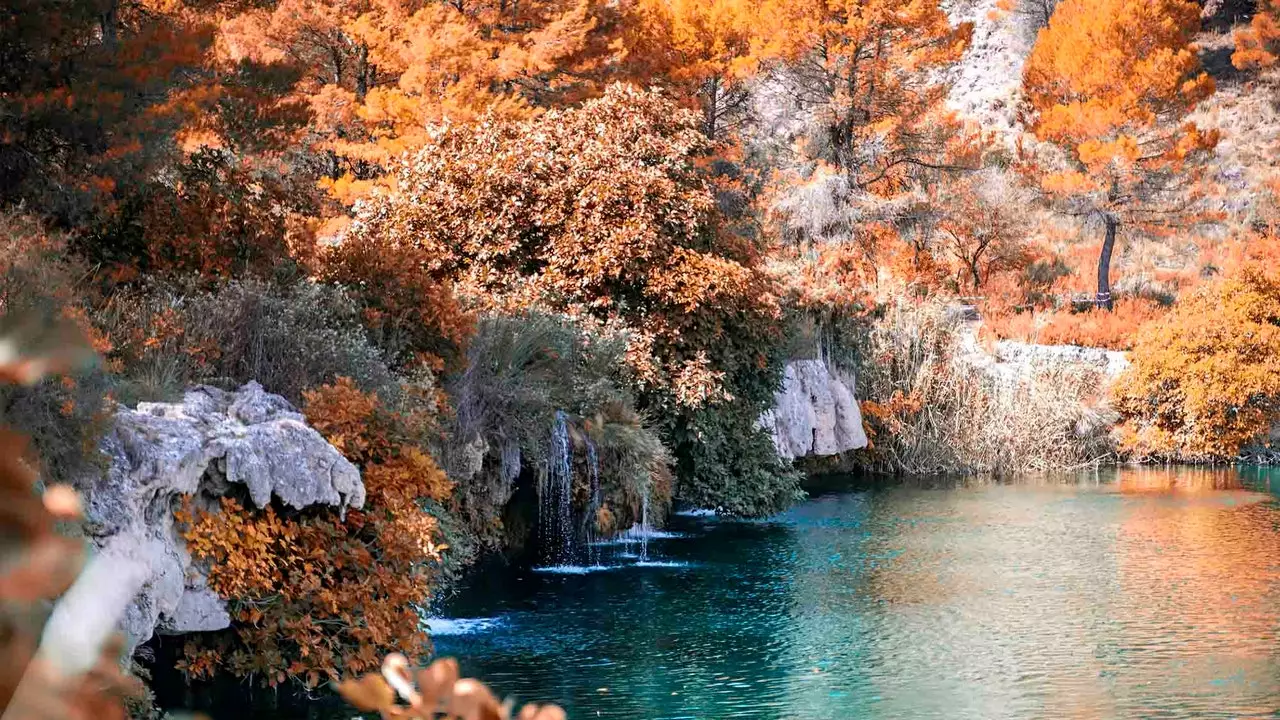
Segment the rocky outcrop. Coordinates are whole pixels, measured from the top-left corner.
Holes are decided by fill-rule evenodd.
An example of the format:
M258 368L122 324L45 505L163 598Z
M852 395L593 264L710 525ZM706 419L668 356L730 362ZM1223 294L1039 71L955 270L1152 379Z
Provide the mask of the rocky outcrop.
M181 403L140 403L136 409L120 409L100 447L109 466L102 474L85 478L78 483L85 500L86 532L103 562L113 568L113 577L135 588L121 624L132 645L147 641L154 632L175 633L216 630L227 627L230 621L224 602L206 586L204 573L194 565L175 529L174 511L183 496L191 496L198 507L213 508L218 498L239 485L255 506L264 507L274 499L296 510L321 503L342 510L363 505L365 491L358 470L318 433L283 397L267 393L256 383L249 383L233 393L202 385L187 391Z
M961 60L947 72L951 87L947 103L964 118L979 123L984 129L993 130L1011 140L1019 132L1018 105L1020 101L1023 69L1035 36L1037 18L1025 12L1009 11L997 0L960 0L947 4L951 21L955 25L966 22L973 23L973 34L970 44Z
M999 341L985 347L978 337L978 325L974 322L967 322L958 329L956 361L977 367L998 381L1013 384L1048 371L1096 372L1105 384L1114 381L1130 364L1125 352L1070 345L1045 345L1006 340Z
M797 360L789 363L785 368L782 387L775 395L775 406L760 417L760 425L771 433L779 456L787 460L809 456L829 456L866 447L867 442L859 406L854 394L852 380L831 369L821 360Z
M994 355L997 362L1023 369L1032 369L1040 367L1060 367L1067 366L1085 369L1095 369L1108 380L1114 380L1131 364L1124 352L1070 345L1050 345L1034 344L1011 341L1000 341L995 344Z

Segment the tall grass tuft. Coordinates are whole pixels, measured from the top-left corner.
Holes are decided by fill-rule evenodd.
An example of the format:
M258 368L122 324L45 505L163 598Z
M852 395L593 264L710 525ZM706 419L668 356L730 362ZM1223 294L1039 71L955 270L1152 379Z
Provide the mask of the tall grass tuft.
M870 470L908 474L986 474L998 476L1065 469L1109 458L1113 452L1109 434L1112 417L1103 400L1104 378L1099 370L1070 365L1016 367L993 371L990 361L974 343L966 346L963 338L972 336L964 321L937 304L889 306L867 331L857 373L859 394L873 445L858 461Z

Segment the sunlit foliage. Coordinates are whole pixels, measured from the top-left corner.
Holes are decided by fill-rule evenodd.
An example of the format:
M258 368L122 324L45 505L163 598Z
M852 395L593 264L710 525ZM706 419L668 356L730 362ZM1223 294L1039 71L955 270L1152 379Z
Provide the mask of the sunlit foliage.
M735 364L754 363L778 310L766 277L756 269L757 251L718 227L710 187L693 162L709 145L697 128L696 117L661 95L613 85L604 97L567 111L553 111L530 121L510 122L490 117L477 126L448 125L434 130L430 142L400 169L397 191L363 209L348 241L385 255L419 258L420 272L451 275L474 302L494 308L540 307L626 323L659 361L652 382L669 390L682 405L697 406L727 393L720 375Z
M430 405L404 410L389 409L378 396L360 391L347 379L307 392L305 411L310 422L362 470L367 494L365 508L347 510L344 517L325 512L286 516L270 506L260 512L246 508L232 498L223 498L218 508L203 510L188 506L177 513L192 557L209 564L209 587L229 601L237 620L235 641L190 644L183 668L189 676L208 677L221 668L274 685L292 678L314 688L323 679L370 671L378 666L383 653L398 649L422 657L430 650L416 605L429 596L436 565L443 550L436 521L422 503L447 500L453 486L421 444L432 428Z
M1232 62L1237 68L1242 69L1272 66L1280 55L1280 3L1275 0L1258 0L1256 12L1248 27L1236 31L1235 36L1236 49L1232 56Z
M1110 262L1118 230L1127 225L1139 230L1165 227L1186 221L1197 193L1197 165L1217 143L1217 132L1203 132L1183 118L1215 89L1212 79L1201 70L1192 40L1199 27L1200 5L1188 0L1163 0L1139 3L1122 0L1064 0L1057 7L1047 28L1041 31L1024 70L1024 88L1036 137L1059 146L1065 154L1064 167L1037 170L1042 188L1071 214L1099 220L1106 230L1098 264L1098 300L1110 307Z
M1253 263L1236 276L1217 280L1180 301L1169 315L1147 326L1139 336L1132 354L1133 367L1116 389L1117 405L1127 418L1122 429L1126 446L1138 456L1206 460L1232 459L1250 442L1261 439L1280 418L1280 285L1273 267Z

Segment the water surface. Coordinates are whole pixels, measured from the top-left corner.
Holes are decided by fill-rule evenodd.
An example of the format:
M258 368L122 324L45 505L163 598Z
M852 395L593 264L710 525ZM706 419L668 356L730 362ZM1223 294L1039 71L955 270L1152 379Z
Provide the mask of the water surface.
M861 718L1280 718L1280 475L1263 471L1125 470L1062 480L1011 483L914 483L824 494L770 521L742 522L701 515L673 517L668 538L650 540L647 564L606 551L597 568L506 572L483 576L446 608L450 622L437 621L436 648L461 660L464 671L519 699L559 701L574 718L747 718L801 720Z

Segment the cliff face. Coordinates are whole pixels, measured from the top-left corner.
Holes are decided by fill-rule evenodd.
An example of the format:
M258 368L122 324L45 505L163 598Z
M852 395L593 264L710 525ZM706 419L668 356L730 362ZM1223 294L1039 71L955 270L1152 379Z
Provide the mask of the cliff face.
M207 587L203 571L193 563L176 529L173 513L184 496L191 496L197 507L214 508L219 498L238 485L243 487L253 504L263 508L274 499L295 509L321 504L343 509L362 506L365 491L358 470L316 432L284 398L267 393L256 383L249 383L233 393L202 385L189 390L180 403L140 403L136 409L120 409L100 448L110 465L102 475L84 478L78 483L85 500L86 532L96 551L93 563L118 597L129 599L120 625L133 647L149 639L154 632L177 633L223 629L231 623L224 602Z
M787 460L809 456L828 456L866 447L867 442L859 406L854 394L852 379L844 377L839 371L832 371L822 360L798 360L787 364L782 387L775 395L775 407L763 414L759 422L772 436L779 456Z

